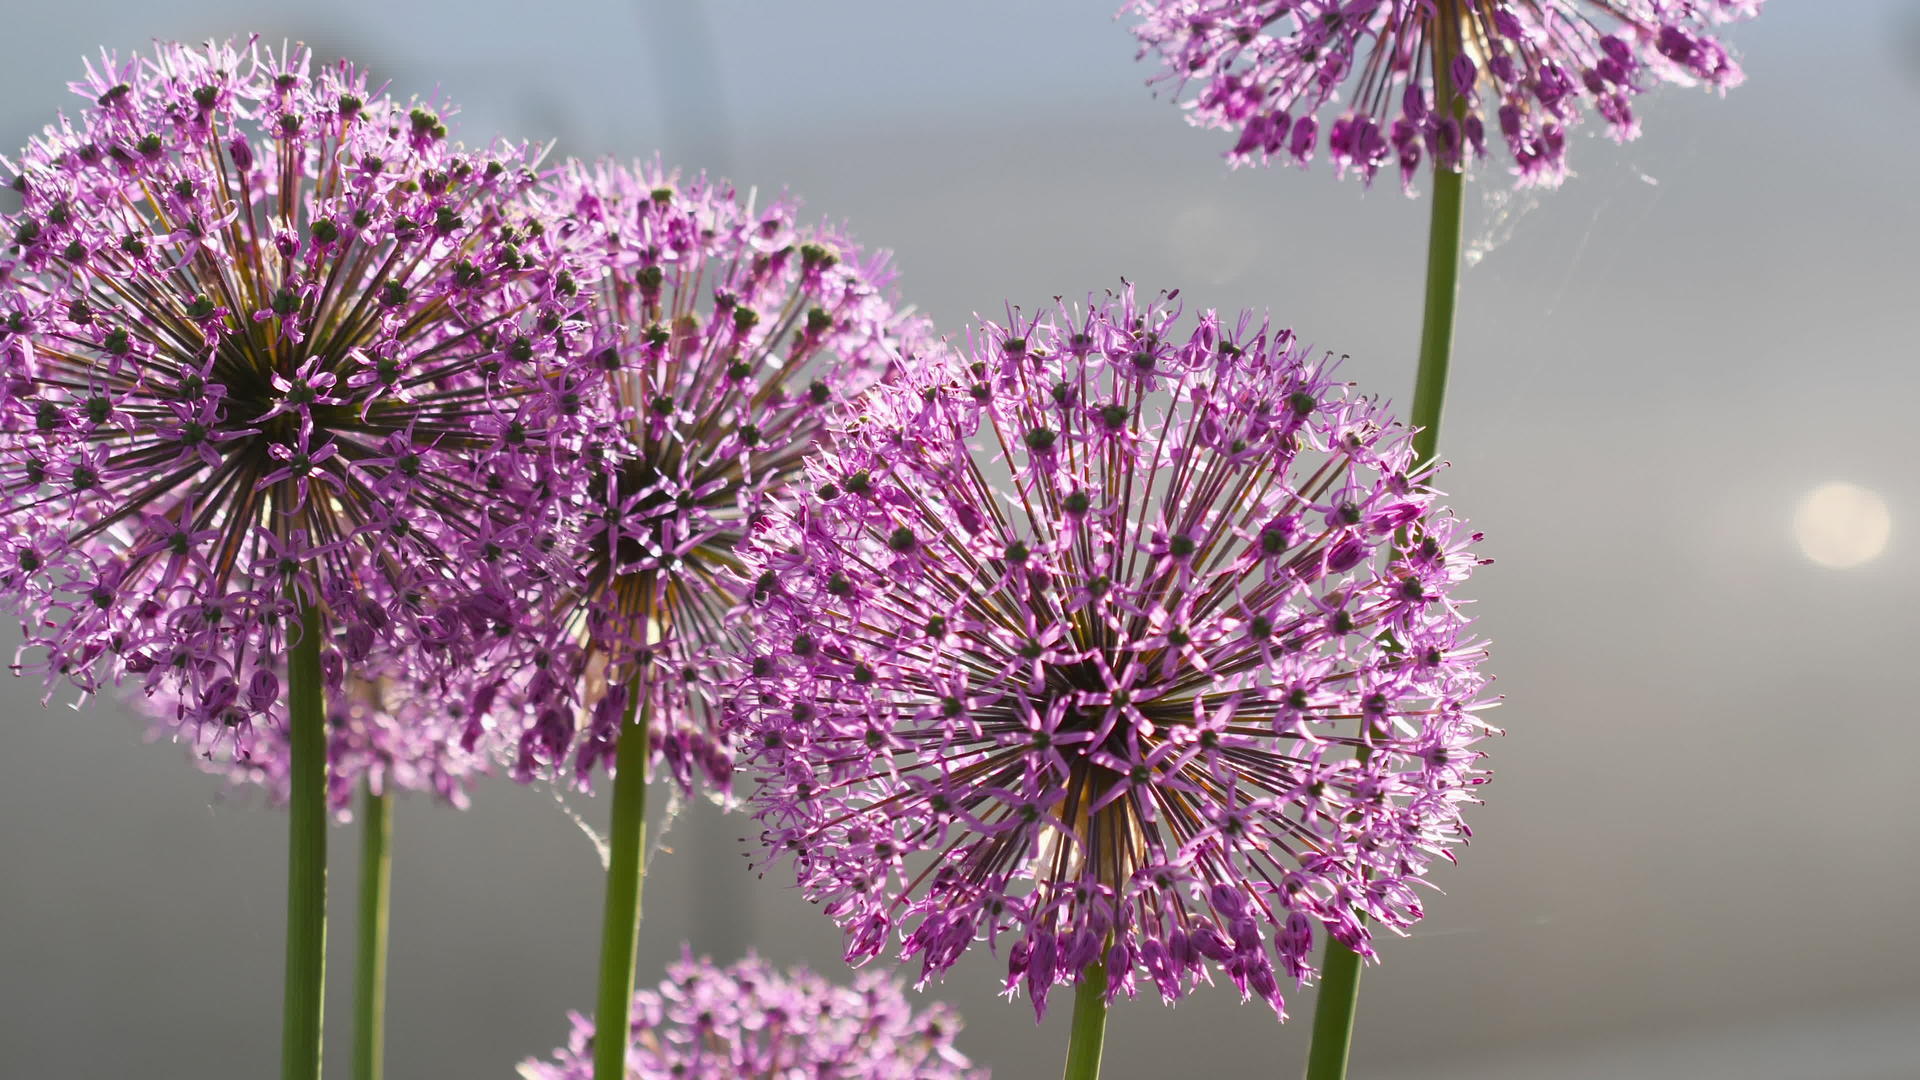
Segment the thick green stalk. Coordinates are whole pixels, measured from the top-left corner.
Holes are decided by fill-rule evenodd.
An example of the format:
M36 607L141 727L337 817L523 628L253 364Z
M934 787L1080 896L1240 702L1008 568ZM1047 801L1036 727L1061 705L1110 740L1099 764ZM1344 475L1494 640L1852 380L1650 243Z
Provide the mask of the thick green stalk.
M1083 971L1076 992L1071 1024L1070 1039L1063 1080L1097 1080L1101 1065L1107 1010L1108 975L1104 962L1096 962Z
M1434 169L1426 280L1425 310L1410 423L1418 429L1413 441L1416 459L1423 464L1435 455L1453 342L1460 258L1464 196L1464 176L1460 171Z
M1357 1007L1361 962L1360 955L1329 936L1323 958L1321 978L1317 996L1308 1062L1305 1076L1307 1080L1342 1080L1346 1076L1353 1025Z
M353 1073L354 1080L382 1080L383 1062L391 877L392 793L376 794L364 784L361 798L363 827L357 955Z
M649 754L648 709L641 704L644 693L643 680L636 678L629 688L630 698L616 744L609 865L604 916L594 1043L594 1080L624 1080L634 985L645 855L646 772Z
M327 739L320 651L324 630L323 615L311 605L302 605L298 635L291 645L288 666L288 711L290 736L289 859L285 981L283 1008L283 1080L319 1080L321 1074L326 945L327 858Z
M1417 462L1424 464L1434 459L1454 338L1463 217L1466 146L1462 140L1460 169L1446 169L1436 160L1432 172L1432 196L1422 331L1414 394L1409 421L1417 430L1413 442ZM1464 97L1455 95L1451 84L1452 62L1463 50L1463 15L1456 0L1442 0L1430 32L1435 108L1451 113L1455 121L1463 126L1471 103Z

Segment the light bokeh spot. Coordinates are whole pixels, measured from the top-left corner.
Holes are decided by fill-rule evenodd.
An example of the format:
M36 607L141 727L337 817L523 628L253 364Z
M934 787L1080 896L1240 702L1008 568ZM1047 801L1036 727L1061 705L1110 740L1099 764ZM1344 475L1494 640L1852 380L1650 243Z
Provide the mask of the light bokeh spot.
M1811 561L1823 567L1841 569L1862 565L1879 556L1887 547L1891 534L1891 516L1886 501L1878 493L1852 483L1837 481L1820 485L1802 497L1795 512L1793 524L1795 538L1804 555Z
M1181 208L1174 216L1167 236L1168 254L1183 280L1218 285L1237 280L1253 266L1259 254L1257 233L1223 207L1209 203L1198 203Z

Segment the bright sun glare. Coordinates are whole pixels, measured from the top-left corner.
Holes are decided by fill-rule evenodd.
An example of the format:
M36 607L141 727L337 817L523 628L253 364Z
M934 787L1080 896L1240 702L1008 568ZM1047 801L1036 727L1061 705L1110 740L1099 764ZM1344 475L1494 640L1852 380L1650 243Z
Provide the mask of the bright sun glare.
M1891 533L1891 518L1887 504L1878 493L1851 483L1835 481L1823 484L1811 490L1798 502L1793 521L1794 535L1804 555L1819 566L1837 569L1855 567L1873 560L1886 549Z

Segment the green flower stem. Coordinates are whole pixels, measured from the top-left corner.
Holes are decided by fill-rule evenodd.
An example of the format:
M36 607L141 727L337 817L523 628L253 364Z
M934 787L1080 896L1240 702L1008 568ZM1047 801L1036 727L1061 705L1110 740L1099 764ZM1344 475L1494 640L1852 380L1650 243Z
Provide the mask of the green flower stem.
M375 794L369 785L363 785L361 801L363 829L357 957L353 1070L354 1080L382 1080L383 1062L391 877L392 793Z
M649 715L642 703L645 688L637 677L629 688L630 697L616 745L609 860L594 1041L594 1080L624 1080L634 985L645 856L646 775L649 753Z
M1464 173L1436 168L1434 172L1423 327L1410 423L1418 429L1413 440L1416 460L1422 464L1434 459L1453 344L1461 245L1464 196Z
M1107 1014L1108 975L1104 962L1095 962L1083 971L1076 990L1064 1080L1097 1080L1100 1071Z
M283 1009L283 1080L319 1080L321 1074L326 945L327 860L327 738L320 656L325 619L314 606L302 604L298 636L291 644L288 666L288 709L290 736L289 855L285 982Z
M1346 1078L1353 1025L1356 1012L1361 968L1361 956L1330 936L1326 945L1317 997L1305 1080L1342 1080Z
M1422 331L1414 397L1409 421L1417 430L1413 443L1417 463L1430 462L1435 455L1453 342L1459 276L1464 198L1464 159L1468 151L1463 142L1461 170L1444 169L1436 162L1431 174L1433 183ZM1470 105L1464 96L1455 96L1451 83L1452 62L1464 50L1462 13L1457 0L1442 0L1431 34L1435 108L1450 109L1457 124L1463 125Z

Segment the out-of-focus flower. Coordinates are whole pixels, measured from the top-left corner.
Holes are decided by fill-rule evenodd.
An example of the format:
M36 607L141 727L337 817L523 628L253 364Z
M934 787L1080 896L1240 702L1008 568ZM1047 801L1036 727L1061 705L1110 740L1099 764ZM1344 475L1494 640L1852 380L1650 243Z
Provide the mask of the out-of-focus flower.
M628 1074L640 1080L970 1080L987 1076L953 1047L961 1020L940 1003L916 1012L898 982L876 973L859 974L851 987L835 986L802 968L781 972L752 955L724 969L684 955L657 989L636 993L627 1063ZM525 1080L593 1080L593 1021L574 1013L568 1046L557 1050L552 1062L529 1060L518 1068Z
M520 718L517 776L553 772L570 758L583 783L611 753L625 712L645 706L654 747L684 787L703 777L724 791L732 774L731 752L713 722L716 672L737 641L726 614L740 599L734 548L771 494L793 480L830 411L884 374L921 331L885 292L892 276L884 255L865 255L836 229L799 224L795 203L779 198L759 206L705 176L688 180L659 166L572 163L547 177L540 194L556 246L581 266L582 297L590 300L592 375L589 413L595 432L572 478L571 496L584 512L572 561L581 572L557 597L531 606L529 676L505 691L483 686L478 698L517 704Z
M1447 170L1464 170L1469 157L1485 157L1490 128L1506 143L1519 185L1556 185L1566 176L1566 136L1589 109L1601 116L1615 141L1629 141L1640 133L1631 100L1657 83L1703 84L1722 91L1742 81L1742 71L1711 31L1713 25L1757 14L1763 0L1131 0L1122 13L1140 17L1133 32L1165 68L1150 81L1171 85L1185 100L1192 124L1238 132L1228 158L1238 163L1284 158L1306 166L1323 144L1339 174L1356 173L1368 182L1381 168L1397 163L1408 189L1424 158Z
M1281 1011L1278 971L1306 978L1317 926L1370 956L1368 920L1397 932L1422 916L1415 890L1431 863L1468 835L1459 812L1479 782L1483 656L1453 595L1476 565L1470 533L1443 508L1403 429L1281 330L1250 314L1225 322L1208 311L1183 335L1171 303L1137 304L1131 290L1100 305L976 327L963 354L932 357L868 393L809 462L810 489L770 518L745 549L757 653L735 699L768 860L791 859L801 888L846 930L849 962L879 956L895 936L926 978L941 975L977 940L1006 950L1009 992L1023 985L1040 1013L1050 990L1104 960L1114 995L1149 980L1170 1001L1216 970Z
M428 793L460 809L468 806L468 785L475 776L489 771L500 750L493 732L471 726L463 704L456 699L443 704L441 698L406 685L409 664L393 664L395 678L382 678L373 673L382 665L370 661L354 676L330 680L327 699L328 801L335 811L348 812L363 781L376 796L405 791ZM225 775L235 783L261 786L275 804L288 798L290 754L284 704L270 704L244 756L235 756L226 738L192 721L192 710L163 694L139 697L136 705L152 719L152 735L186 742L205 771ZM338 662L326 662L329 672L341 671Z
M289 639L312 629L351 672L381 646L421 675L471 654L470 640L511 624L511 585L535 574L553 541L549 468L569 429L576 362L568 335L579 288L573 273L532 253L544 225L514 201L533 179L531 158L517 145L472 152L449 143L440 108L393 99L345 61L314 72L303 46L275 52L247 44L160 45L152 57L105 59L72 87L88 100L77 121L61 118L2 170L23 204L0 228L0 465L0 593L25 616L27 667L90 691L129 677L176 703L194 742L244 760L279 694ZM324 628L298 625L304 607L319 611Z

